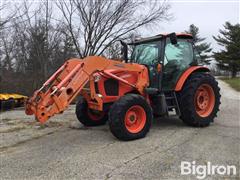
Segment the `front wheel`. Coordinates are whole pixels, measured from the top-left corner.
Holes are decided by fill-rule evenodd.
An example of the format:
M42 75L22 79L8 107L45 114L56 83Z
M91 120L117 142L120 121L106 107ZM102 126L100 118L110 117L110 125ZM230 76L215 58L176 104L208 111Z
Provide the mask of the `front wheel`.
M111 108L109 112L109 123L110 129L113 135L119 139L122 140L132 140L141 138L145 137L149 130L153 119L152 110L150 106L147 102L142 96L135 94L127 94L114 103Z
M203 73L196 73L191 75L184 85L184 86L180 93L178 93L178 98L181 114L180 118L182 119L184 123L191 126L204 127L209 125L213 121L216 116L218 111L219 111L220 99L221 95L220 94L220 89L217 82L214 77L209 74Z
M88 105L86 100L81 96L80 96L78 101L76 105L76 110L75 112L78 119L83 125L88 126L95 126L104 125L108 119L107 113L106 113L102 111L95 111L88 108Z

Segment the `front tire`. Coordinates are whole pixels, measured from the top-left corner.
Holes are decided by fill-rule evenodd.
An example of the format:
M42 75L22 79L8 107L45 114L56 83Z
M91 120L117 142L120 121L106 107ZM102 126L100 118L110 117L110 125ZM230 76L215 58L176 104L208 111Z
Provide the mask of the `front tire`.
M88 126L95 126L104 125L108 119L107 113L98 111L94 111L88 108L88 105L86 100L81 96L80 96L78 101L76 105L76 109L75 112L78 119L83 125Z
M117 101L113 104L109 112L109 123L110 129L113 135L118 138L118 139L127 141L128 140L132 140L141 138L145 137L149 130L150 129L153 117L152 109L145 99L141 96L136 94L127 94L122 97Z
M184 86L180 93L178 93L178 98L181 114L180 118L188 125L196 127L204 127L209 125L214 119L217 115L218 110L219 112L220 100L220 89L217 82L214 77L209 74L203 73L193 73L189 78L184 85Z

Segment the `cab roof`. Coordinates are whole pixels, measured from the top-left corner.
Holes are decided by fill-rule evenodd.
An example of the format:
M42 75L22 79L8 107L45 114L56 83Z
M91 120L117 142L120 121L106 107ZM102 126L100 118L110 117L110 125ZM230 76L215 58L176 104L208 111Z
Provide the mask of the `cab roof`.
M129 45L140 44L140 43L149 42L157 40L168 37L168 36L173 33L162 33L151 37L150 37L138 39L131 43L129 43ZM180 38L193 39L192 35L187 33L176 33L176 36Z

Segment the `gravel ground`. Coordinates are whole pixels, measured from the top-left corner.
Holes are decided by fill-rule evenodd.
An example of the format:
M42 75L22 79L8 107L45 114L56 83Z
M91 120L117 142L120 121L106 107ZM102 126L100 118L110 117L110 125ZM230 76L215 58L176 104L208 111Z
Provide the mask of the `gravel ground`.
M221 109L214 123L210 126L206 128L194 128L185 126L178 118L155 119L150 132L146 138L134 141L124 142L115 139L110 132L107 125L99 127L90 128L86 128L76 121L74 110L74 106L72 106L63 114L55 116L45 125L41 125L34 121L33 117L25 115L23 109L19 109L0 113L0 175L1 179L107 179L194 179L197 177L193 175L184 176L180 174L180 167L181 161L196 161L196 164L205 165L209 160L212 164L219 165L235 165L237 168L237 176L216 176L218 175L207 176L207 179L239 179L240 147L240 94L229 87L226 83L219 81L221 89L222 99Z

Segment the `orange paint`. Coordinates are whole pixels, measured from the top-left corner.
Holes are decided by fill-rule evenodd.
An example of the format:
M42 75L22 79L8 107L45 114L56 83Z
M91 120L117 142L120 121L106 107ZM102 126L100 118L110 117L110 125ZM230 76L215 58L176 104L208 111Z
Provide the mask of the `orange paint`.
M184 33L176 33L176 35L177 37L186 36L190 38L192 38L192 34ZM167 36L170 34L168 33L162 33L158 35Z
M144 88L149 85L148 72L145 66L137 64L124 63L117 61L109 60L102 57L90 56L84 59L71 59L65 62L44 84L39 90L35 91L34 95L26 103L25 109L26 114L30 115L34 114L37 120L42 123L46 122L49 118L58 113L63 112L76 97L79 93L84 96L88 103L89 108L101 111L103 110L103 103L108 102L113 102L125 94L134 90L144 95ZM117 96L107 96L104 87L104 81L99 82L99 92L96 93L94 78L97 75L101 75L102 79L104 80L111 78L117 80L119 84L119 92ZM88 88L84 87L88 85Z
M207 68L202 66L193 66L189 68L188 68L180 77L177 82L176 86L175 87L175 91L180 91L182 88L184 84L187 79L193 72L200 71L208 72L211 71Z
M194 102L196 111L198 115L202 117L206 117L210 115L212 113L215 103L215 95L213 90L212 87L207 84L202 84L197 90L195 95Z
M132 133L139 133L144 127L146 123L146 113L142 106L137 105L133 105L135 106L130 107L126 113L125 118L125 126L128 131Z

